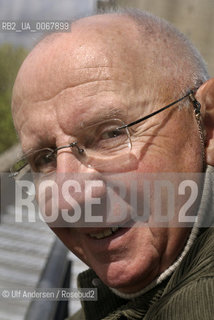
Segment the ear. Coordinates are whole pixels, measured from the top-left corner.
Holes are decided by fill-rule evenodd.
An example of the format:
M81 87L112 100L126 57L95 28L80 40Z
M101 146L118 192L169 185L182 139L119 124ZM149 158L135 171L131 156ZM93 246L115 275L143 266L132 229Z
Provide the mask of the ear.
M202 113L203 121L206 133L206 161L208 165L214 166L214 78L211 78L211 79L204 83L198 90L196 94L196 99L201 103L202 109Z

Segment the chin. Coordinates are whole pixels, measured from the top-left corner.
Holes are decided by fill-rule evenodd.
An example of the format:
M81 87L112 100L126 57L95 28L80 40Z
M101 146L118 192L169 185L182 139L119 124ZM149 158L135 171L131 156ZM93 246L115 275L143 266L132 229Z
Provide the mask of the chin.
M119 262L113 262L108 264L110 265L100 268L93 268L96 273L101 280L109 287L116 289L124 293L134 293L144 288L154 279L156 275L153 269L152 273L144 271L142 266L132 266L121 261Z

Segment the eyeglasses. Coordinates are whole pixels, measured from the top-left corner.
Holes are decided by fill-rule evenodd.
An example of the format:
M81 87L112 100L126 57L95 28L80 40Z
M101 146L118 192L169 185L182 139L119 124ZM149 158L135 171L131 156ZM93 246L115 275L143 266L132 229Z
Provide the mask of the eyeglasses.
M131 170L137 159L131 153L132 146L131 135L128 128L146 120L155 115L171 107L188 97L193 104L195 114L199 127L200 137L203 144L204 144L203 130L201 129L200 116L200 104L196 99L194 95L195 90L191 90L184 96L162 108L146 116L127 124L118 119L107 120L87 127L78 134L78 142L71 142L70 144L56 148L45 148L33 151L29 151L25 156L20 158L12 167L10 176L15 177L28 165L30 166L32 171L44 174L48 174L56 171L58 150L67 149L68 152L72 151L72 154L84 165L98 170L111 172Z

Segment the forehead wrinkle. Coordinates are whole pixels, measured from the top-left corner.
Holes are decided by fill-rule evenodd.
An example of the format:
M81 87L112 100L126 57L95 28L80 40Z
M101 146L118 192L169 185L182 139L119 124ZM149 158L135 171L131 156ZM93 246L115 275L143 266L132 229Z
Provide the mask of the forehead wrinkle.
M72 94L72 91L77 90L81 92L79 93L86 93L84 89L85 89L86 85L87 87L94 84L99 83L100 85L112 82L114 80L110 79L101 79L103 80L98 79L100 80L87 81L73 86L69 85L58 92L55 95L48 99L42 99L34 101L34 100L31 102L36 103L45 102L49 102L56 99L62 95L67 93L68 92ZM112 88L107 89L107 87L104 91L102 88L102 92L110 92L119 91L117 90ZM90 97L95 95L92 92L91 94L87 93L84 97ZM92 87L91 90L97 92L97 87ZM81 99L83 96L82 94L82 96ZM75 93L76 95L76 92Z
M47 101L52 99L63 91L69 88L76 88L88 83L92 83L98 81L106 81L111 80L124 81L124 73L126 76L125 81L130 81L133 77L130 71L126 69L120 72L117 71L121 68L114 66L101 66L99 65L95 66L86 67L72 68L69 72L69 68L66 71L62 69L59 77L52 78L50 74L48 80L43 76L38 79L35 76L34 86L31 85L32 81L27 77L24 82L23 79L17 79L13 95L13 108L20 103L21 99L28 99L33 102L42 101ZM52 83L52 88L50 91L50 83ZM23 96L20 100L20 93ZM38 100L38 93L41 96ZM47 74L44 76L47 77ZM53 65L53 69L55 68Z

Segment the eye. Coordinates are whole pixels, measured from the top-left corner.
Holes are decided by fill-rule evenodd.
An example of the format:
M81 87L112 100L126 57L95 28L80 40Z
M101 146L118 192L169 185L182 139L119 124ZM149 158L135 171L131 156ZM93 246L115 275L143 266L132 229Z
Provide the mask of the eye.
M50 149L44 149L34 152L33 154L29 160L29 162L33 170L37 172L49 172L53 170L56 166L56 153L54 150Z
M87 151L88 149L98 152L110 152L114 152L118 148L122 149L125 144L129 143L129 137L127 129L117 129L125 124L117 119L113 119L102 122L96 124L85 128L85 136L82 143Z
M114 129L110 129L112 130L108 130L102 133L100 138L106 140L104 139L109 139L116 138L122 134L123 133L119 131L121 130Z
M97 152L99 150L103 152L103 150L105 150L109 152L113 152L113 151L118 149L119 148L123 148L124 145L127 145L128 141L128 137L126 131L124 130L118 130L117 127L116 128L112 128L106 129L100 132L100 133L94 140L94 144L93 148L96 148Z

